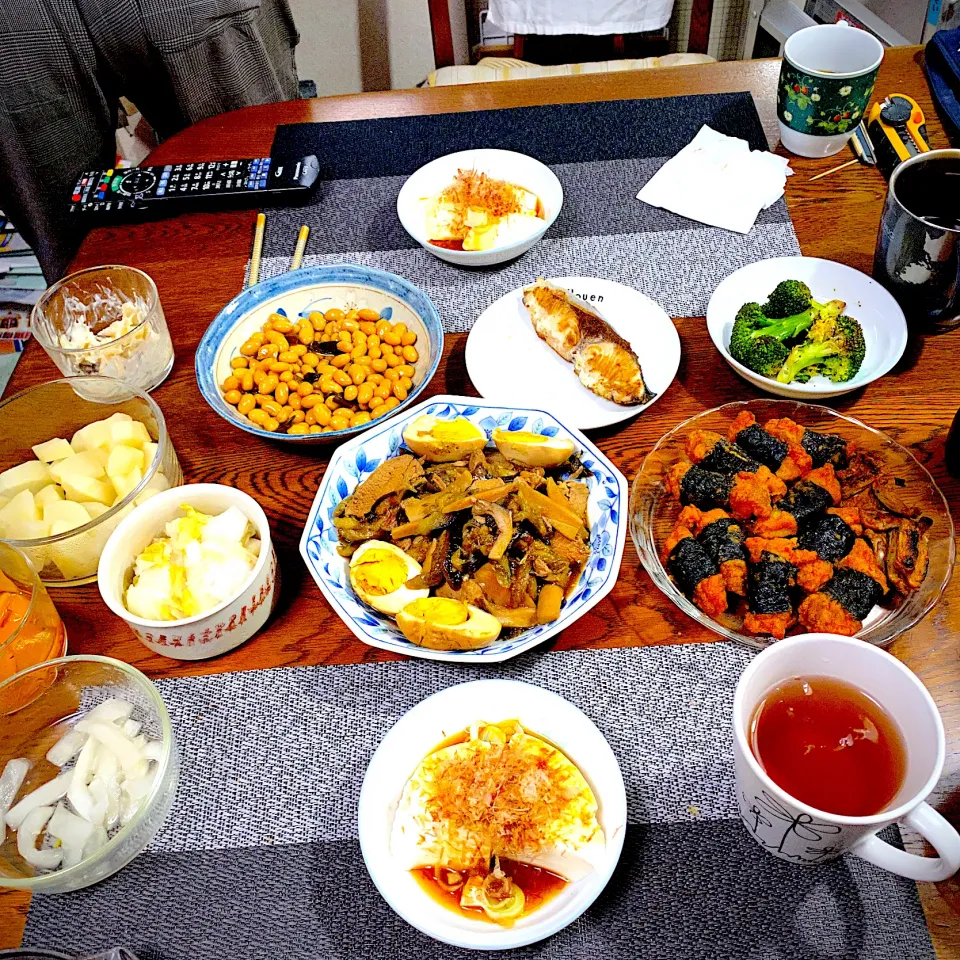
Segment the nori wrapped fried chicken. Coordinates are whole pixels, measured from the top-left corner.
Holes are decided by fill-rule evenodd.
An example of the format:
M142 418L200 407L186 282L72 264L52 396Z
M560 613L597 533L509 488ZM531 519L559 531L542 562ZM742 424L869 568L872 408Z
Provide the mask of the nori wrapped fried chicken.
M677 522L691 529L699 542L717 565L727 590L745 597L747 574L747 554L744 547L745 533L740 523L723 510L718 508L704 513L692 505L684 508Z
M802 549L814 551L821 559L830 563L835 563L848 555L856 539L855 532L842 517L836 514L828 514L809 526L800 534L799 545Z
M702 545L696 540L689 529L678 525L665 546L665 568L686 596L692 599L696 606L713 618L727 610L726 587L717 567Z
M728 474L743 472L755 472L759 469L760 463L735 444L725 439L719 434L711 431L695 430L688 435L685 449L692 462L707 470Z
M765 430L782 441L797 444L810 455L814 467L821 467L828 463L839 469L846 465L848 457L847 442L835 435L819 433L808 429L787 418L769 420L764 426Z
M747 595L748 611L744 619L744 628L755 634L769 634L781 640L796 619L789 589L795 584L797 568L792 564L769 552L764 552L757 563L751 565Z
M779 479L788 482L798 479L810 471L813 466L812 457L797 443L789 442L777 437L758 425L753 414L748 411L742 411L732 423L727 436L749 455L774 472Z
M883 590L875 579L857 570L848 568L837 570L833 577L820 591L805 598L800 605L798 611L800 622L812 632L824 632L853 637L863 626L862 621L883 597Z
M769 481L780 482L763 466L756 473L742 472L732 476L706 470L697 465L681 462L673 465L666 481L668 492L685 504L692 504L703 510L715 507L729 508L735 519L744 520L754 517L769 517L771 510L771 495Z
M833 466L828 464L810 472L806 477L793 485L785 497L774 505L771 516L760 521L753 530L759 537L792 537L796 535L801 525L829 507L838 505L842 497Z

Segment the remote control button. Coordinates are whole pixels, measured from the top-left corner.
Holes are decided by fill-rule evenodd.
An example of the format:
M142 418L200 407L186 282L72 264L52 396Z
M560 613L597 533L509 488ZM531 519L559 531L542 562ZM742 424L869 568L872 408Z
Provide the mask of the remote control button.
M71 199L75 203L80 201L81 200L81 196L79 192L77 192L73 194Z
M134 168L123 175L119 188L120 192L126 196L133 196L144 192L153 187L157 181L156 175L147 169Z

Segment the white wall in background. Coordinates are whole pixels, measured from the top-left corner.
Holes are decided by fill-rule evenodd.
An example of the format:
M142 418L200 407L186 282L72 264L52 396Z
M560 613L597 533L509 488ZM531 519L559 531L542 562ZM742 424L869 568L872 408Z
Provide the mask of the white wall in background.
M416 87L434 68L432 38L427 0L289 0L301 37L296 56L300 79L314 79L320 96L382 89ZM450 0L452 29L457 62L468 62L465 7L463 0Z

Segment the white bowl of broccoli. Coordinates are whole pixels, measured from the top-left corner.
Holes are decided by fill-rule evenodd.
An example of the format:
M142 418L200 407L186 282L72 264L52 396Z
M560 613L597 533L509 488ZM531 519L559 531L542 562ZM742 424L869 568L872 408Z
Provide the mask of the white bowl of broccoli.
M761 260L735 271L716 288L707 308L707 326L712 340L724 358L739 375L765 392L796 399L827 398L855 391L890 371L902 357L908 340L905 316L894 298L877 282L853 268L829 260L797 256Z

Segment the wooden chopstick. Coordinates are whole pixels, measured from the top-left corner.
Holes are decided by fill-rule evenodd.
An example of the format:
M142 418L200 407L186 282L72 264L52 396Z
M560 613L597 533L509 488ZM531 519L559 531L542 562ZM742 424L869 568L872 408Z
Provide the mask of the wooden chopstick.
M859 158L855 158L810 178L809 183L825 177L832 173L836 172L850 166L861 162Z
M259 213L257 217L256 225L251 258L251 262L248 282L248 286L252 286L258 282L262 251L265 228L265 213Z
M303 225L300 229L295 249L291 263L290 272L300 268L306 245L310 230L307 225Z

